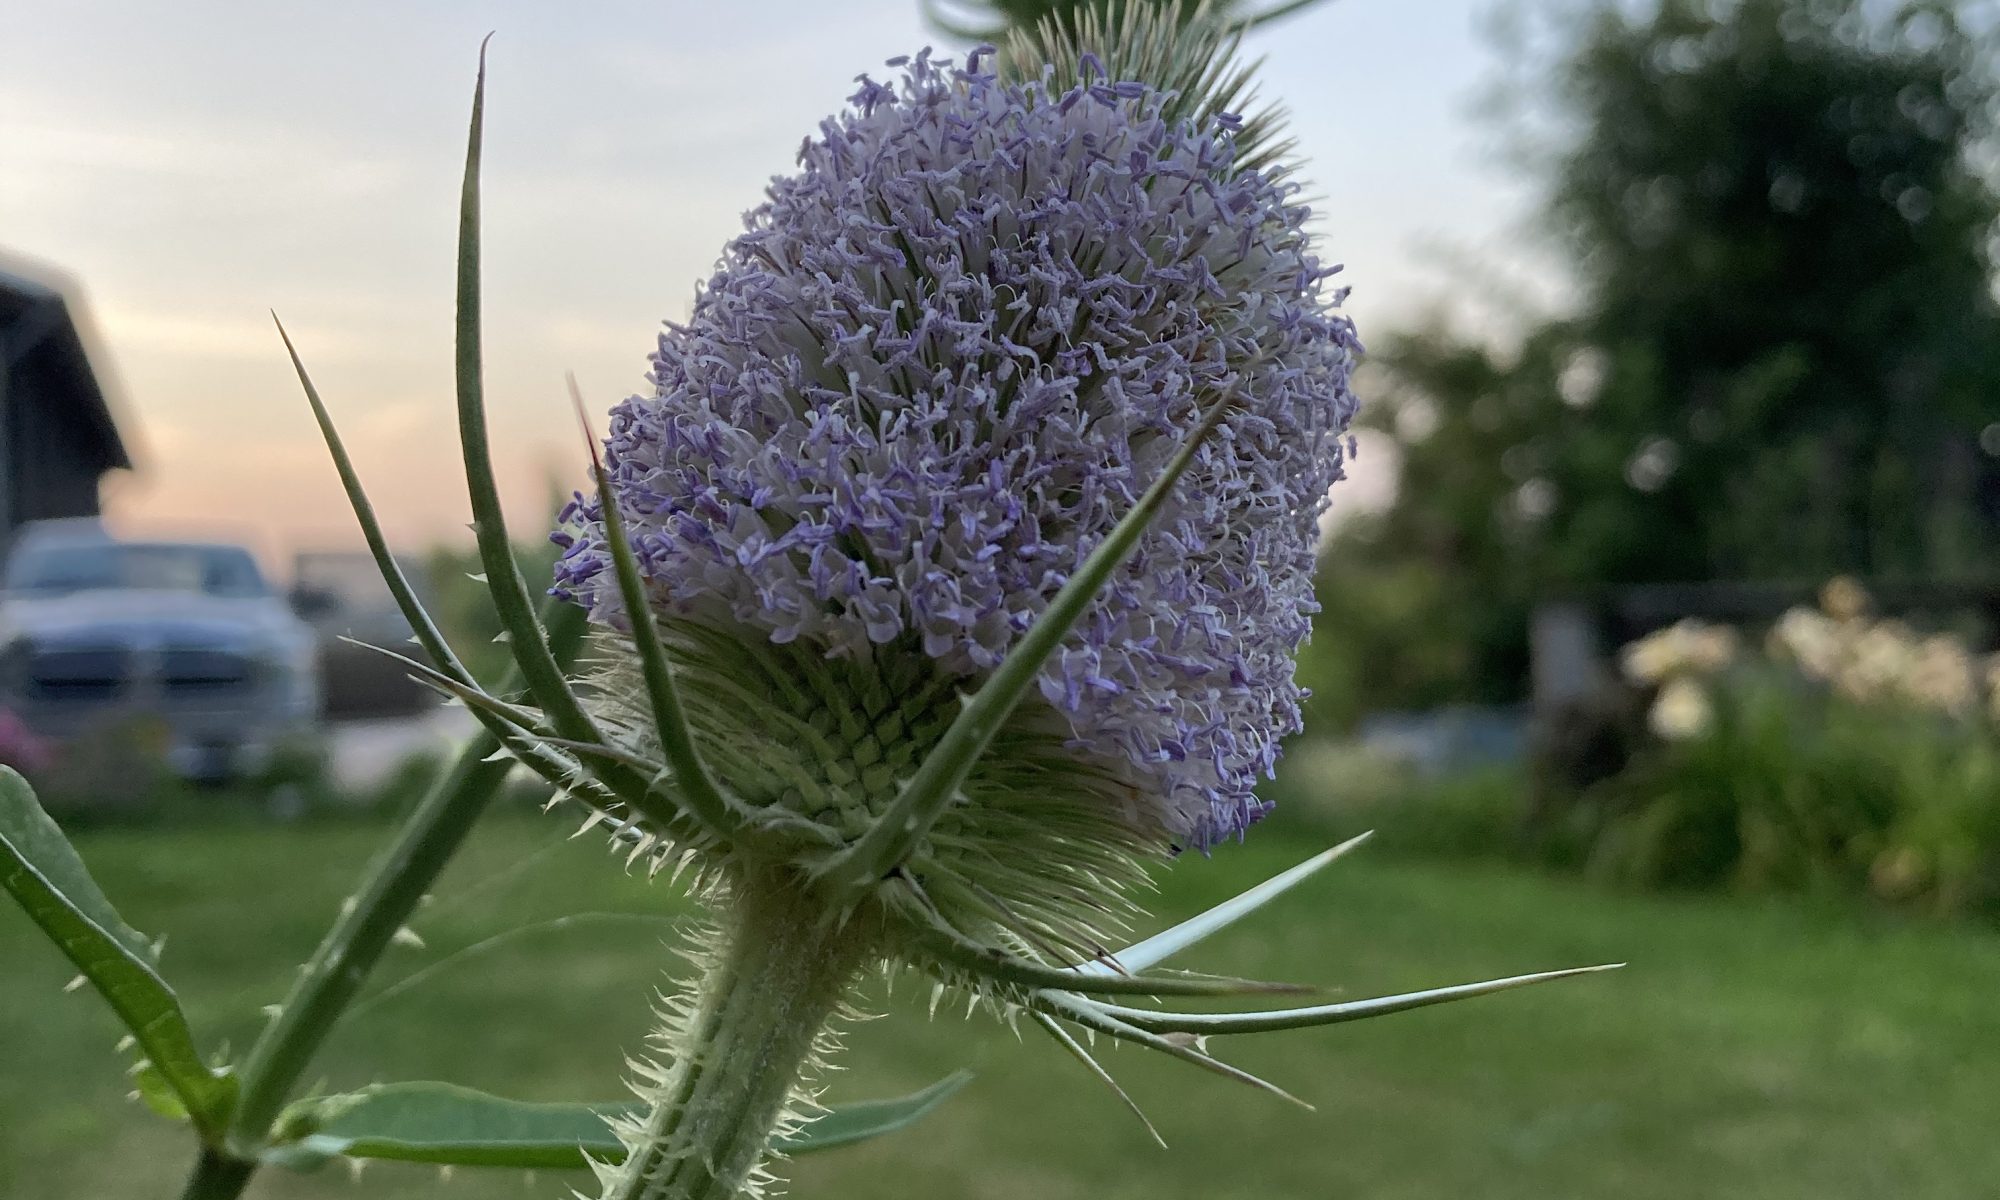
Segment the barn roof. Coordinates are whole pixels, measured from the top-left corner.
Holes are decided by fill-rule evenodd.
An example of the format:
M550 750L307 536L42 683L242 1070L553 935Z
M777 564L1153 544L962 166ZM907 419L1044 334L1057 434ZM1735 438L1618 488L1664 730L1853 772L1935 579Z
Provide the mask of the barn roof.
M32 357L40 357L61 383L61 393L80 408L85 426L97 440L105 467L130 468L132 464L112 416L110 405L91 365L84 343L62 293L44 284L0 268L0 374L11 375Z

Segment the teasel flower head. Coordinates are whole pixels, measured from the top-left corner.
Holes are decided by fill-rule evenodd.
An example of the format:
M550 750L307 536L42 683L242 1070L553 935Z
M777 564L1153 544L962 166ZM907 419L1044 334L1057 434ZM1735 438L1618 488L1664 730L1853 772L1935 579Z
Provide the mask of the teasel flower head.
M690 870L715 919L698 988L663 1010L660 1065L641 1068L646 1113L619 1128L629 1153L603 1169L606 1200L748 1195L853 982L872 965L914 970L1011 1018L1028 1017L1108 1082L1074 1032L1133 1042L1275 1092L1207 1052L1205 1037L1342 1022L1555 977L1534 975L1383 999L1236 1014L1176 1013L1116 1000L1299 989L1148 969L1269 900L1336 858L1350 841L1188 923L1114 952L1150 863L1241 834L1264 810L1253 791L1300 720L1292 656L1309 632L1317 526L1347 456L1357 341L1311 236L1276 112L1255 109L1227 20L1136 5L948 60L927 53L891 61L892 83L866 77L747 218L684 323L667 326L653 358L652 391L617 405L586 490L563 516L555 597L586 608L598 633L580 678L560 669L512 556L492 479L478 379L477 170L481 108L475 103L460 254L459 421L486 579L514 650L528 704L497 697L466 674L402 584L407 612L434 664L411 669L468 705L505 749L612 826L630 861ZM373 519L333 441L365 527Z
M894 85L864 77L846 112L825 124L728 247L686 322L668 327L653 358L653 389L614 410L605 459L658 623L687 667L734 673L760 659L760 675L832 675L835 694L759 695L788 716L810 721L830 702L840 723L915 751L1002 662L1217 401L1231 409L1131 552L1041 669L1009 732L1065 801L1115 819L1149 844L1205 847L1240 832L1264 811L1254 792L1300 719L1292 656L1309 631L1317 522L1342 466L1357 340L1305 228L1309 215L1283 162L1239 163L1241 120L1139 79L1115 78L1086 50L1069 73L999 74L993 52L975 50L963 66L929 56L892 60ZM823 780L828 769L789 734L761 724L752 746L711 758L739 795L785 804L847 836L865 824L897 767L866 762L880 783L784 801L779 781L757 778L779 754ZM578 497L557 584L611 626L624 620L596 498Z

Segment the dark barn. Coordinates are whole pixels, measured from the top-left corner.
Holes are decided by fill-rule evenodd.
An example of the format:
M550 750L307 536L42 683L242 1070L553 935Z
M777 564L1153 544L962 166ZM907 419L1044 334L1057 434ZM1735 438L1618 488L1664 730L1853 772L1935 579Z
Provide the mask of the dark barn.
M58 290L0 269L0 550L24 522L48 518L94 516L99 512L99 480L106 471L131 465L69 308Z

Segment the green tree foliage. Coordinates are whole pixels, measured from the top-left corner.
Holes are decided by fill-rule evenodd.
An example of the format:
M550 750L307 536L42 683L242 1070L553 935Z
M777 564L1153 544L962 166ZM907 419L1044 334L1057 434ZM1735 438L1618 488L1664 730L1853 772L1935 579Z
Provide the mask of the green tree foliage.
M1334 619L1385 561L1432 575L1435 590L1482 614L1405 628L1406 639L1463 638L1449 656L1470 668L1457 682L1462 695L1501 694L1521 686L1526 612L1538 596L1600 584L1735 578L1811 579L1836 573L1963 576L1999 562L2000 309L1994 299L1995 38L1961 17L1973 7L1933 1L1886 7L1856 0L1660 0L1636 14L1631 5L1589 7L1549 78L1564 132L1547 165L1544 222L1578 286L1574 312L1530 329L1509 349L1433 327L1377 344L1373 424L1395 442L1403 473L1392 507L1343 531L1323 589Z
M1971 520L1978 432L2000 412L2000 324L1992 294L1990 242L2000 204L1972 161L1993 133L1994 85L1982 57L1993 45L1964 31L1950 4L1907 5L1884 22L1867 22L1856 2L1750 0L1719 16L1718 5L1676 0L1646 24L1601 17L1560 85L1586 127L1555 183L1553 211L1589 296L1588 332L1644 356L1627 388L1655 393L1629 416L1663 447L1662 470L1638 473L1633 490L1664 553L1622 561L1620 575L1962 571L1992 539ZM1772 538L1773 528L1806 511L1817 515L1791 538Z

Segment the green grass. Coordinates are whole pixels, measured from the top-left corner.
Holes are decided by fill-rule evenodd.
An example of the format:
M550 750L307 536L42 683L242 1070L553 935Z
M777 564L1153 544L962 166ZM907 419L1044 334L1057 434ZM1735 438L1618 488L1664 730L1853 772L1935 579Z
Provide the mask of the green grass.
M913 1090L966 1063L979 1077L938 1114L897 1137L799 1162L790 1194L813 1198L1043 1200L1196 1197L1409 1198L1963 1197L1990 1195L2000 1174L2000 934L1982 927L1922 924L1793 902L1617 895L1499 865L1403 859L1377 844L1194 955L1204 969L1326 982L1355 995L1624 958L1629 970L1372 1022L1221 1045L1222 1053L1318 1104L1315 1114L1128 1048L1103 1055L1173 1146L1160 1152L1110 1095L1031 1029L1023 1043L985 1018L924 1017L918 988L902 987L881 1019L853 1027L832 1100ZM428 945L396 948L380 978L388 984L496 932L583 912L628 914L513 935L492 952L454 960L421 985L372 1005L335 1037L320 1065L331 1088L399 1078L442 1078L530 1099L620 1096L622 1055L645 1031L651 991L677 962L667 918L682 910L667 887L619 872L594 841L562 842L556 816L492 821L415 924ZM133 925L171 934L165 964L208 1042L245 1046L383 831L369 824L92 830L79 847ZM51 1200L174 1197L190 1151L185 1135L126 1102L112 1019L88 993L61 994L67 971L22 917L0 913L0 1196ZM447 1185L431 1170L375 1164L357 1189L338 1168L310 1178L267 1172L251 1193L265 1198L560 1196L579 1181L462 1171ZM1191 913L1319 848L1321 834L1279 820L1242 846L1170 871L1156 907L1163 919Z

